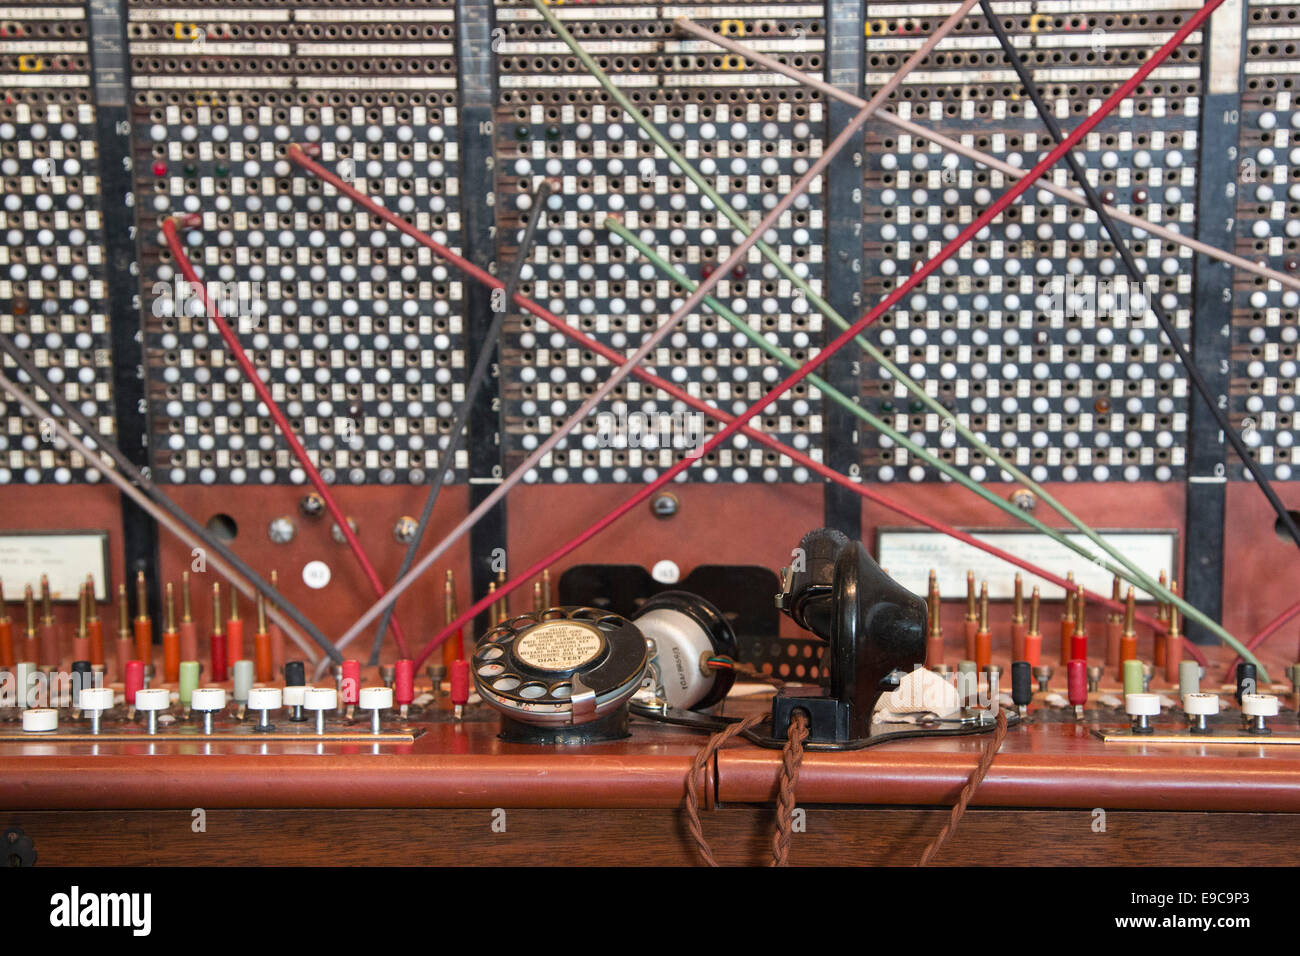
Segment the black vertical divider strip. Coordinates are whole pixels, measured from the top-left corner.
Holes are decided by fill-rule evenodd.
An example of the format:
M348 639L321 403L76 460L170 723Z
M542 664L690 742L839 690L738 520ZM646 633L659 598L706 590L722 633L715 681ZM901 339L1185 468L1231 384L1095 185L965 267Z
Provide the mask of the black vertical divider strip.
M1245 0L1227 3L1214 14L1203 34L1202 101L1197 196L1197 238L1215 247L1230 249L1235 247L1238 137L1244 64L1241 54L1245 27ZM1222 618L1228 448L1221 430L1201 397L1189 387L1183 596L1215 621ZM1230 382L1234 268L1199 253L1195 256L1194 307L1190 343L1192 356L1225 412L1228 408ZM1217 636L1189 620L1186 628L1189 639L1198 644L1218 644ZM1222 69L1225 48L1231 69ZM1230 64L1234 45L1238 62Z
M494 106L496 101L495 67L492 46L494 7L492 0L456 0L457 61L459 92L463 255L481 268L490 269L495 258ZM475 509L502 479L504 467L504 442L501 434L500 389L501 379L499 360L492 368L468 419L468 442L470 507ZM472 597L483 598L495 576L496 557L505 555L507 532L506 502L502 501L469 532ZM477 283L466 281L463 297L468 369L473 367L486 343L482 340L492 321L490 291ZM487 611L475 618L476 634L481 634L489 627Z
M123 0L89 0L87 9L92 63L92 90L96 111L102 221L106 259L105 275L112 351L114 413L117 442L123 453L146 474L150 473L149 431L142 324L137 285L133 177L129 112L130 86L126 53L126 15ZM161 622L161 597L158 576L158 527L151 517L124 494L121 499L124 558L128 589L132 593L136 572L144 570L148 587L149 613L155 622ZM155 640L161 628L155 627Z
M865 137L860 134L858 146L844 149L829 165L826 174L824 197L826 248L825 298L835 310L852 322L863 310L863 178ZM826 80L837 87L863 97L865 0L827 0ZM843 474L861 476L860 420L837 404L823 400L825 464ZM862 537L862 499L838 484L824 484L824 523L856 540ZM861 352L851 345L829 359L820 373L840 391L861 401ZM858 110L837 100L825 99L828 113L826 143L848 125ZM823 331L827 343L840 331L828 321Z

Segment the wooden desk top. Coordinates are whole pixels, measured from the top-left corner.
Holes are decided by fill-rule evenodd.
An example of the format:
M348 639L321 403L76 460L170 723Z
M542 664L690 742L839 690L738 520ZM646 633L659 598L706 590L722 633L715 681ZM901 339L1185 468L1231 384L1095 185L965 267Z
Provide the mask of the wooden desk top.
M633 718L630 739L584 747L538 747L501 742L492 712L480 711L470 721L428 723L413 744L260 743L249 737L140 738L139 742L0 742L0 807L13 810L181 808L469 808L473 807L630 809L679 807L686 773L705 734ZM1088 726L1059 721L1012 727L973 805L1007 807L1300 812L1300 746L1174 745L1137 741L1104 744ZM950 806L976 762L986 738L974 737L898 741L858 752L806 754L797 794L803 805ZM781 755L741 740L722 749L703 788L707 803L765 803L773 800ZM1275 719L1278 732L1297 730L1294 713ZM1123 718L1105 711L1105 726L1119 726ZM736 710L763 707L754 699Z

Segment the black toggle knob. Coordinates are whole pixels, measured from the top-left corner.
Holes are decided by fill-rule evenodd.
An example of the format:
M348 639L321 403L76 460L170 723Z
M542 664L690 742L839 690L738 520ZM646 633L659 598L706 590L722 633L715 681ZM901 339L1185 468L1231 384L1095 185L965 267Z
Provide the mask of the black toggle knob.
M1032 701L1033 694L1032 679L1032 669L1030 663L1026 661L1013 661L1011 671L1011 695L1013 703L1018 707L1028 706Z

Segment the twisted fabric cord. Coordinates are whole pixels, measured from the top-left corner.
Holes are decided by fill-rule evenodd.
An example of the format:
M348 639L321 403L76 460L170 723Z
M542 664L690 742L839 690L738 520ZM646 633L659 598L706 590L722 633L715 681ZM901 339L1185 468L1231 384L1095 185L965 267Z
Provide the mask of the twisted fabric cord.
M712 867L719 866L703 833L699 812L698 777L724 743L762 721L765 715L757 714L729 726L713 735L697 753L687 774L685 787L686 793L686 811L689 830L706 864Z
M787 743L783 751L783 759L777 803L777 821L773 841L773 859L771 865L775 867L787 867L791 843L793 814L796 803L795 790L804 753L803 744L809 734L809 722L805 713L797 711L793 715L789 726Z
M980 760L960 794L948 821L926 848L917 865L926 866L942 846L950 839L976 790L989 771L996 755L1007 734L1007 720L1005 710L999 706L997 713L995 730L989 739L981 756Z

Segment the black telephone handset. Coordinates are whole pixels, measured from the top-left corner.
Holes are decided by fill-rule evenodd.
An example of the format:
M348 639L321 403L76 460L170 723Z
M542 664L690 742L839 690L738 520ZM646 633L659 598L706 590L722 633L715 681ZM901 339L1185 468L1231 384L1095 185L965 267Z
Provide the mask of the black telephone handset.
M796 553L797 561L784 570L778 604L797 623L828 643L823 659L824 694L807 696L780 694L773 699L773 735L786 737L792 713L802 710L808 715L811 741L849 743L869 738L874 707L880 696L898 685L892 675L924 663L926 649L927 603L889 577L861 545L832 529L818 529L805 535Z

